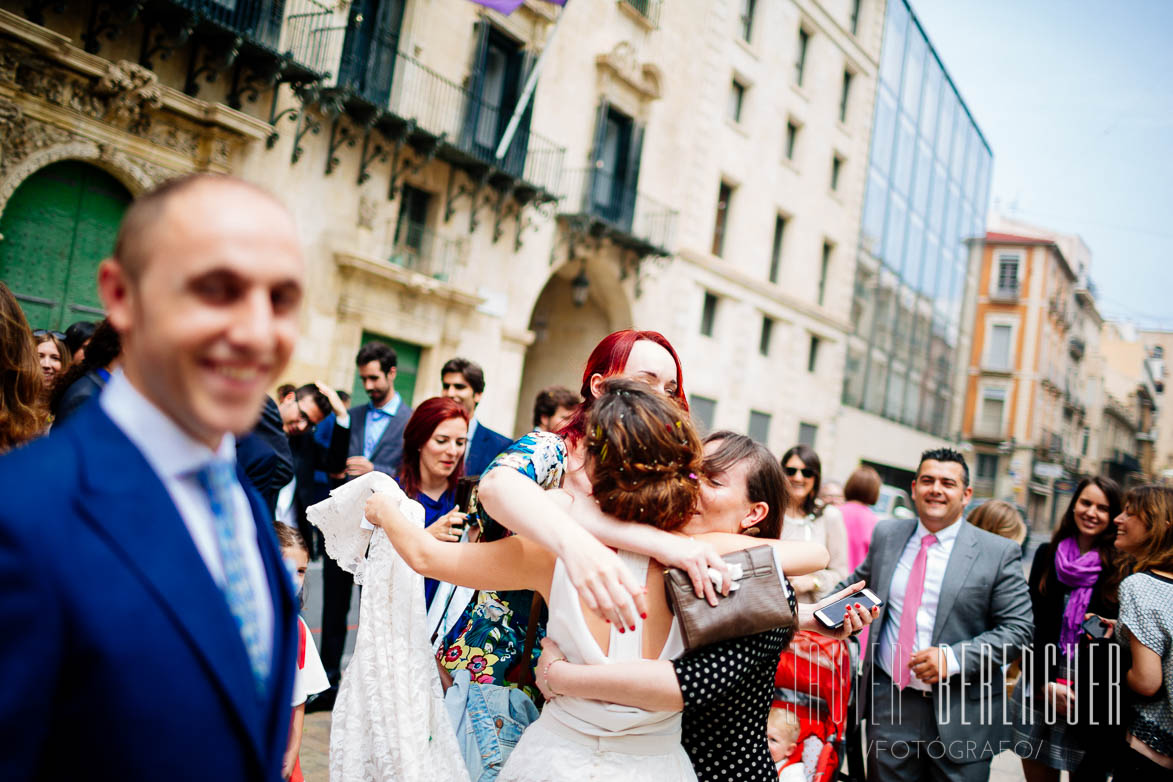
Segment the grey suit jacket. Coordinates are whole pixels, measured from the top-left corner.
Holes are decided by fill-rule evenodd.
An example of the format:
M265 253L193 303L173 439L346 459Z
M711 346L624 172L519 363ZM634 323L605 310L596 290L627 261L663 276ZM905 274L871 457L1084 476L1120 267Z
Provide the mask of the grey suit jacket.
M1009 731L1003 719L1004 683L1001 665L1015 660L1033 635L1033 613L1021 561L1021 549L1014 542L977 528L963 520L945 571L931 640L933 645L950 645L962 669L947 680L946 693L934 686L933 705L940 736L951 758L958 762L983 759L999 752L999 743L1008 739ZM868 554L857 570L836 589L862 579L885 604L869 635L862 692L871 704L891 695L884 687L870 688L875 655L887 617L887 606L898 559L917 526L915 518L886 521L876 526ZM977 748L977 754L965 750L966 745ZM881 731L888 726L876 724Z
M385 473L394 477L401 463L403 452L403 432L413 411L406 402L401 400L398 410L391 419L376 445L370 458L375 470ZM347 456L362 456L367 412L371 408L370 402L350 408L350 436Z

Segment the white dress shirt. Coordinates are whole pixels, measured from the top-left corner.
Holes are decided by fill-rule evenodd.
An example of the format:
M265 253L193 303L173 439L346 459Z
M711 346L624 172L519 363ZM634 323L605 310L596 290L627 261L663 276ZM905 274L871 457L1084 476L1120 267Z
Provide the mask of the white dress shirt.
M200 469L215 458L236 464L235 439L232 434L226 434L215 452L190 437L134 387L121 371L116 371L100 396L99 403L114 423L138 449L164 485L213 579L222 589L226 582L209 498L195 475ZM261 637L271 652L273 641L273 602L257 538L258 532L245 491L237 484L232 489L237 520L236 536L250 583L257 598L257 616Z
M921 601L916 617L916 648L910 652L930 648L942 586L950 556L962 523L960 516L957 521L935 534L938 541L927 549L925 578ZM877 652L877 661L882 670L892 676L905 598L913 564L921 546L921 539L931 532L918 520L915 532L908 541L897 562L889 590L887 615ZM946 669L941 676L942 682L959 670L959 664L952 649L946 645ZM930 691L931 687L911 673L909 686L921 690Z

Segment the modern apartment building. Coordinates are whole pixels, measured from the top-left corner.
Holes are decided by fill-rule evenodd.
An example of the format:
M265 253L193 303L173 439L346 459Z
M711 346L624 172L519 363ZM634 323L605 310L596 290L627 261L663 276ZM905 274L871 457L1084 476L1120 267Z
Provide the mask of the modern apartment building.
M972 244L973 263L979 272L962 432L974 448L974 495L1007 499L1026 509L1029 520L1039 529L1048 530L1081 474L1097 468L1080 462L1089 447L1087 406L1089 394L1097 397L1096 385L1082 382L1080 370L1088 349L1076 319L1089 316L1087 289L1078 287L1079 271L1051 237L991 232Z
M851 306L839 427L841 434L832 469L842 476L859 461L875 466L888 481L908 485L923 449L960 441L966 367L971 345L972 304L978 280L966 241L984 235L992 165L991 149L907 1L888 2Z

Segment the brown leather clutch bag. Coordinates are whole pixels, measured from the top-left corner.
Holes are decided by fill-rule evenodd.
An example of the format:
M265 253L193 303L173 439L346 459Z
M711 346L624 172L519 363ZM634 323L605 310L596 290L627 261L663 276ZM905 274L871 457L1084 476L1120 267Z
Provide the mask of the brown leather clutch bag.
M797 620L791 610L784 586L769 545L763 545L724 555L723 559L732 566L739 566L740 574L735 573L734 586L728 595L718 594L718 604L715 608L695 593L691 579L685 571L675 568L665 570L664 578L667 600L679 623L686 650L691 650L732 638L750 635L774 628L791 626Z

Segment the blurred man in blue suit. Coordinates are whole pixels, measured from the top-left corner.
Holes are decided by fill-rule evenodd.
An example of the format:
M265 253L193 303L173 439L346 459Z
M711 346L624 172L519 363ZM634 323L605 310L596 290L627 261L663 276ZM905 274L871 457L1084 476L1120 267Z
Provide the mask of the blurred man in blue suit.
M469 417L468 444L464 461L464 475L478 476L485 470L495 457L512 443L511 439L490 429L477 420L475 412L485 388L484 372L479 364L464 358L457 357L446 361L441 370L442 395L456 400L464 407Z
M293 352L303 285L303 260L291 216L274 198L253 185L228 177L200 173L166 183L135 201L124 217L113 255L99 266L98 291L123 345L123 363L98 398L49 436L0 460L0 668L6 675L0 694L1 767L4 779L279 780L290 724L290 701L298 642L295 595L271 529L272 519L236 464L234 434L252 429L266 395Z

